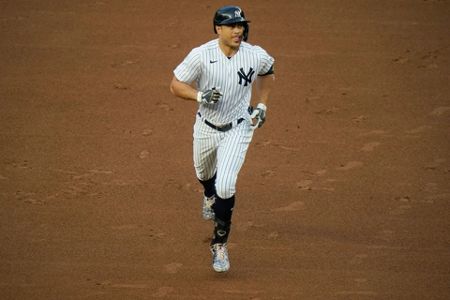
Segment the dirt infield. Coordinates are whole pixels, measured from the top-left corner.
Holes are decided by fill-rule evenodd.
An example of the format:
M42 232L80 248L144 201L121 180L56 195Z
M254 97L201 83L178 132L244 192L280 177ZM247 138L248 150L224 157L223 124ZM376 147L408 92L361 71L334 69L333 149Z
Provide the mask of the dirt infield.
M212 272L208 242L212 225L201 218L201 191L192 166L192 129L197 105L174 98L168 88L173 69L193 47L212 39L212 17L215 9L226 3L219 1L43 1L0 1L1 72L0 87L0 299L325 299L450 299L450 40L449 1L390 0L238 1L251 21L249 42L263 46L275 57L277 81L269 106L266 125L257 131L240 177L230 245L231 272L223 275Z

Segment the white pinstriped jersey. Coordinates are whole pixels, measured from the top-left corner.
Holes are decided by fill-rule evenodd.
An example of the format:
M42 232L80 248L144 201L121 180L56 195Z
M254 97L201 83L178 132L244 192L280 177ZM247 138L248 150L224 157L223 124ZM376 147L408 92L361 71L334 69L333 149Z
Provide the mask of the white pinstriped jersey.
M197 88L201 91L205 91L217 87L223 95L219 102L215 104L201 104L199 108L200 113L204 118L217 125L229 123L242 117L248 119L249 115L247 110L250 103L251 97L252 85L258 75L263 75L267 73L274 63L274 59L261 47L242 42L238 52L230 58L226 57L224 53L220 50L218 39L214 39L192 50L182 62L174 69L174 74L177 79L182 82L189 83L196 82Z

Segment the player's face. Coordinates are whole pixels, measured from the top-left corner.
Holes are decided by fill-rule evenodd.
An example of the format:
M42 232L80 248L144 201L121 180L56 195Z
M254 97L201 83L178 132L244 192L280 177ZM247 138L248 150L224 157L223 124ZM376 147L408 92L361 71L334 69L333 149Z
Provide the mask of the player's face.
M236 23L238 24L222 25L217 27L217 31L219 36L219 38L222 42L222 43L231 48L238 48L242 42L244 30L244 24L240 23Z

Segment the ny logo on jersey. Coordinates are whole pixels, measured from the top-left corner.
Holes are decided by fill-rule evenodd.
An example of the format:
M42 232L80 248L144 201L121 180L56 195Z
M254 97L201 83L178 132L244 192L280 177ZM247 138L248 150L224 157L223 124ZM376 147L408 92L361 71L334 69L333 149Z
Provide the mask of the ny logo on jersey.
M242 85L246 86L250 83L252 82L252 76L253 76L255 72L250 66L249 72L246 74L243 68L242 69L241 67L239 72L237 72L239 77L239 84ZM243 85L243 81L245 81L244 83Z

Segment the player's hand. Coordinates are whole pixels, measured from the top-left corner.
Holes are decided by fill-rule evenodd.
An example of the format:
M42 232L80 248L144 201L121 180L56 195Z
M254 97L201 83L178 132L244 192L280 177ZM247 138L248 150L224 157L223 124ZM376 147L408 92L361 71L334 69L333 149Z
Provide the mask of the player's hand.
M219 90L214 87L214 88L211 89L204 92L198 92L197 96L197 100L199 103L208 104L214 104L218 102L222 96L222 95L219 91Z
M258 103L256 108L253 111L251 115L253 127L255 128L257 127L258 128L262 127L266 119L266 112L267 108L265 104L261 103Z

